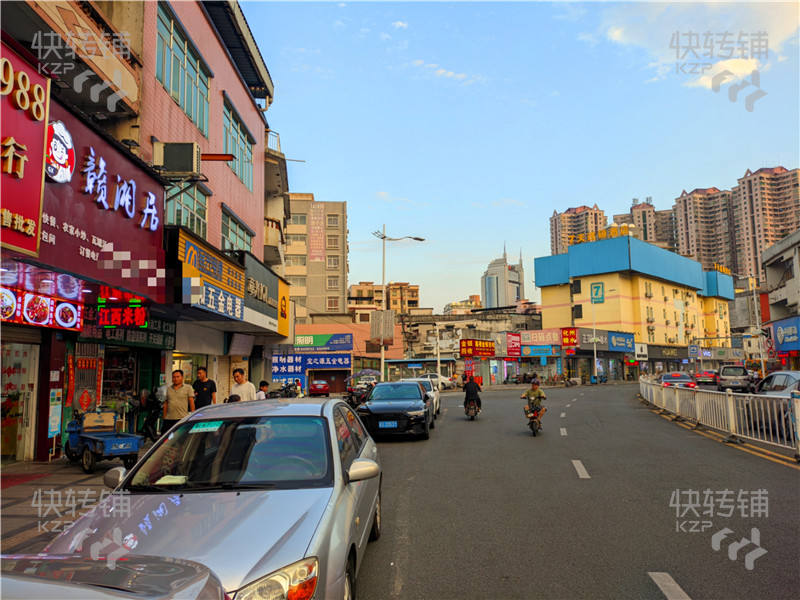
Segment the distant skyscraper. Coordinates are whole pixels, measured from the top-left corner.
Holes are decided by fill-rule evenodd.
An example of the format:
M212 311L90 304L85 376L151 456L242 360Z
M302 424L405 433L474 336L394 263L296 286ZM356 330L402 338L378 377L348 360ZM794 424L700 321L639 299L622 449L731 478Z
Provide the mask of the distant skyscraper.
M655 210L651 197L647 197L644 202L640 202L638 198L634 198L630 212L613 216L614 222L618 224L628 224L634 226L634 236L639 239L671 251L675 251L675 230L674 213L672 209L662 210Z
M595 232L607 228L607 219L603 211L595 203L592 207L582 206L570 208L561 213L554 211L550 219L551 251L553 255L566 253L569 245L570 236L586 235L591 232Z
M521 253L518 264L509 264L505 248L503 257L493 260L488 266L481 280L481 303L484 308L494 308L514 305L519 300L524 298L524 272Z
M675 201L674 209L677 234L677 252L701 263L706 270L712 270L716 263L732 269L735 267L732 248L731 191L712 188L697 188L688 193L684 190Z

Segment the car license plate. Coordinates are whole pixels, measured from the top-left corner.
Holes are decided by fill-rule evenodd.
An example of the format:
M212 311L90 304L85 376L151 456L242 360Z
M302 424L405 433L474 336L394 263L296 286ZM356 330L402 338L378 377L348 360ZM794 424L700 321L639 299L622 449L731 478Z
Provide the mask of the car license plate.
M380 421L379 424L379 428L384 429L393 428L397 428L398 424L397 421Z
M118 449L126 449L130 447L130 443L116 443L118 444L113 444L113 449L117 450Z

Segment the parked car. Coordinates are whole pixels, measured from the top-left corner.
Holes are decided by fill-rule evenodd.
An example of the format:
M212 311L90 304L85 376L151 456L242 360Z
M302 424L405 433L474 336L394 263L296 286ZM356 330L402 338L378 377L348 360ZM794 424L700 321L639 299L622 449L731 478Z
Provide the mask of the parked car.
M743 366L735 365L724 365L720 368L717 380L717 390L722 391L730 388L732 391L746 393L752 390L754 387L747 369Z
M755 393L760 395L779 396L791 396L791 392L800 390L800 371L794 371L789 370L785 371L777 371L769 374L756 386Z
M417 382L384 382L376 385L371 391L366 401L358 407L358 414L371 435L386 434L416 434L425 439L429 438L430 432L435 426L433 404L433 397Z
M309 389L309 396L323 396L330 397L330 390L328 382L323 380L315 380L311 382Z
M792 420L793 412L791 396L792 392L800 390L800 371L773 371L757 384L753 395L766 397L760 398L751 397L746 400L745 408L748 425L763 433L769 439L775 439L787 442L797 435L797 429L800 423Z
M665 373L661 376L661 383L663 387L677 387L696 388L696 383L692 376L683 372L671 372Z
M423 378L431 380L434 384L438 386L440 390L451 389L455 389L455 382L444 376L436 373L426 373L419 376Z
M121 536L140 553L171 556L203 563L218 575L228 595L235 598L355 598L357 572L363 563L368 539L377 539L381 532L381 470L377 447L352 409L339 399L305 400L300 403L237 403L210 406L187 417L160 439L128 474L122 467L105 472L105 485L128 493L129 511L111 508L112 496L94 512L84 516L47 546L45 552L89 554L94 543L102 543L106 554L118 547L111 541Z
M400 381L409 381L421 383L426 392L430 393L433 397L434 413L434 419L440 412L440 392L434 384L433 380L425 378L407 378Z
M1 555L0 562L2 570L3 599L11 600L107 600L111 599L164 600L170 599L193 600L227 600L221 581L204 565L191 561L126 553L109 568L108 557L100 560L78 555Z
M705 370L695 374L695 380L697 384L716 385L717 383L717 372L714 370Z

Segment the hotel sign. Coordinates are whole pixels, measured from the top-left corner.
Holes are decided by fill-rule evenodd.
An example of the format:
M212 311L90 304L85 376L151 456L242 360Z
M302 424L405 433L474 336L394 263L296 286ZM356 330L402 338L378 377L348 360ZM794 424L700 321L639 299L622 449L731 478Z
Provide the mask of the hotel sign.
M630 231L628 224L623 224L619 226L613 225L605 229L585 234L569 235L568 238L568 245L573 245L586 242L591 242L620 237L625 237L629 235Z

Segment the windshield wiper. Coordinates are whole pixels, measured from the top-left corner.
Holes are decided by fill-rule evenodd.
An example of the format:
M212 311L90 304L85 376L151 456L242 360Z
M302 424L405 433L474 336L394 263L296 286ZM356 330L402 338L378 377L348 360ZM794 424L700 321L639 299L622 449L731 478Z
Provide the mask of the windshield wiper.
M123 489L134 492L140 491L171 492L184 488L185 484L174 484L169 486L150 484L145 484L141 485L128 485Z
M218 489L227 490L257 490L272 489L278 486L277 484L268 482L262 483L249 483L227 482L221 482L214 484L188 484L187 489L194 491L205 491Z

